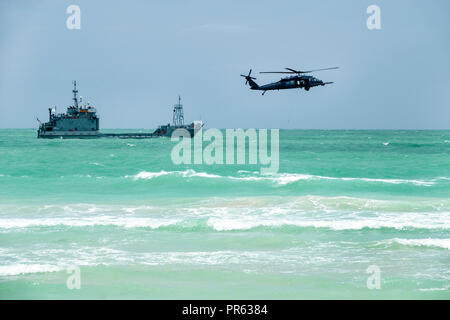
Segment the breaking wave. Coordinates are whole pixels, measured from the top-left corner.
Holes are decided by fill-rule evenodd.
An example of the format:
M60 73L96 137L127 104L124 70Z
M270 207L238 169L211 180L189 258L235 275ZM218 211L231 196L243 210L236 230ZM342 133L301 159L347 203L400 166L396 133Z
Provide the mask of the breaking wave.
M367 217L349 214L333 216L325 215L315 217L310 215L294 215L290 217L285 214L273 214L249 215L229 214L219 217L219 213L224 210L212 210L202 209L198 215L193 209L193 214L179 215L175 218L116 217L112 216L86 217L68 217L33 219L0 219L0 230L19 229L37 227L55 227L60 226L77 228L86 227L109 226L127 228L148 228L154 230L161 229L165 230L170 229L198 231L228 231L260 229L309 228L321 228L340 231L345 230L378 229L439 229L446 230L450 229L450 213L437 213L421 214L413 213L400 215L390 214L373 215L372 217Z
M394 238L396 239L388 240L402 245L409 246L414 246L423 247L421 246L430 247L434 247L443 248L449 250L450 250L450 239L435 239L431 238L423 239L408 239Z
M375 229L392 229L401 230L410 228L413 229L450 229L450 221L445 221L441 223L437 223L429 220L415 221L408 221L405 219L385 219L373 218L349 220L332 220L328 219L322 220L307 219L301 220L301 219L263 220L250 219L246 220L215 218L210 218L207 224L217 231L249 230L257 228L270 228L274 229L287 227L308 228L321 228L339 231L350 230Z
M105 226L115 226L127 228L134 228L139 227L155 229L177 223L180 220L174 219L156 219L132 217L133 218L105 216L98 217L85 217L81 218L75 217L46 218L40 219L0 219L0 229L22 228L37 227L50 227L57 226L80 227Z
M24 264L18 263L20 264L16 264L0 266L0 276L13 276L23 274L36 273L51 272L55 272L60 271L64 269L63 267L54 265L46 264Z
M187 169L189 170L181 171L165 171L163 170L159 172L152 172L142 171L137 174L133 176L131 176L134 180L145 179L151 179L162 176L171 175L179 176L184 178L188 177L192 177L215 178L222 178L222 176L211 174L205 173L207 172L197 172L191 169ZM128 175L124 177L127 178L131 178Z
M428 180L414 179L388 179L376 178L354 177L333 177L307 174L293 173L280 173L272 175L248 175L249 172L244 170L239 170L238 172L241 176L225 176L204 172L198 172L192 169L189 169L184 171L164 171L154 172L142 171L135 175L126 175L125 178L133 178L134 180L147 179L152 179L167 175L176 176L184 178L196 177L218 179L225 179L243 181L266 181L275 183L279 185L285 185L299 181L327 180L344 181L359 181L376 183L397 184L412 184L418 186L432 186L441 180L449 180L450 178L440 177Z
M59 249L43 249L33 250L32 259L11 249L6 255L14 258L15 262L0 265L0 276L12 276L37 273L57 272L66 270L70 266L84 267L133 265L150 266L173 265L201 265L216 266L223 265L229 268L235 265L240 269L244 266L265 266L270 269L276 267L287 272L298 272L300 266L317 267L322 268L329 263L342 265L348 258L348 250L359 252L359 242L350 243L346 242L324 242L310 241L300 246L287 248L279 250L225 250L199 251L195 250L181 251L154 251L126 250L115 248L99 247L80 247L75 250ZM434 247L450 250L450 239L402 239L396 238L383 241L381 242L389 245L396 243L407 246ZM318 253L330 252L327 257L321 255L317 256ZM61 256L65 256L63 260L59 260Z
M264 196L266 197L241 197L197 199L185 199L167 203L166 199L156 199L143 204L130 205L114 204L18 205L0 205L0 231L5 232L37 227L85 227L108 226L127 228L139 228L160 229L175 228L181 230L191 229L200 231L208 229L218 231L247 230L259 228L281 229L286 228L325 228L333 230L350 230L391 228L399 230L411 228L416 229L435 229L446 230L450 229L450 199L415 199L381 200L347 197L304 196L290 197Z

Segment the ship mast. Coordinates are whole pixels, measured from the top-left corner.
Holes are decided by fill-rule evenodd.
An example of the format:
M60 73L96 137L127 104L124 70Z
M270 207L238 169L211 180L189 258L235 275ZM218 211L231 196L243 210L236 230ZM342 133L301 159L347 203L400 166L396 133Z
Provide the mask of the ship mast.
M76 81L73 81L74 88L73 91L74 96L73 98L75 107L78 108L78 100L77 96L78 90L76 88Z
M184 119L183 108L181 102L181 98L179 95L179 99L178 104L176 104L174 105L173 114L173 122L174 126L183 126L184 124Z

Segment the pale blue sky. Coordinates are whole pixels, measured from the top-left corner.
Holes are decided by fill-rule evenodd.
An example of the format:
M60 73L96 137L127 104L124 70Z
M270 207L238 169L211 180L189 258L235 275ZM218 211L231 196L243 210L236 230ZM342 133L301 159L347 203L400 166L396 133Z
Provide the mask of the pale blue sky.
M335 0L321 1L162 1L51 0L45 1L1 0L0 5L0 127L37 127L36 116L47 121L47 108L55 104L61 112L71 103L71 80L78 80L80 94L93 103L99 111L102 128L153 128L171 119L171 107L180 93L184 102L186 120L202 119L210 127L230 128L239 127L354 129L393 128L417 129L450 128L450 2L446 0L426 1ZM244 86L245 80L238 75L252 68L258 84L279 80L278 75L261 75L256 72L287 67L299 69L319 68L339 66L339 70L321 72L314 75L325 81L336 81L333 85L312 89L308 92L297 90L261 93ZM380 5L382 30L372 32L366 28L366 8L372 4ZM66 9L71 3L81 7L81 30L66 29Z

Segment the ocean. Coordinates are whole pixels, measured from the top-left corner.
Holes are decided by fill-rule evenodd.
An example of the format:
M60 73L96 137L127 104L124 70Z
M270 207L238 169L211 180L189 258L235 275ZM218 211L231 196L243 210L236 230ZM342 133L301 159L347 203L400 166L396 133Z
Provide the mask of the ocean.
M450 131L279 130L279 173L261 175L259 165L174 165L170 155L175 143L166 138L141 140L129 139L56 140L36 139L36 130L1 129L0 134L0 299L317 299L450 299ZM67 284L76 275L79 288Z

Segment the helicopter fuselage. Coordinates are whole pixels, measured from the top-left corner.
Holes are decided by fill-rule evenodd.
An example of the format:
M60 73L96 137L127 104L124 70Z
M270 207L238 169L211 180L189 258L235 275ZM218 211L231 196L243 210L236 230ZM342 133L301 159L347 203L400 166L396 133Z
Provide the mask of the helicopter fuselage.
M333 67L331 68L319 69L307 71L298 71L291 68L284 68L289 71L273 71L259 72L262 73L271 73L296 74L291 76L286 77L276 82L270 83L263 85L258 85L255 81L253 81L257 79L251 76L252 68L247 75L241 74L240 76L245 78L246 80L245 84L250 86L250 90L256 90L263 91L262 94L263 96L266 91L273 90L281 90L288 89L303 88L307 91L309 91L311 87L322 86L333 83L334 82L324 82L319 79L309 75L304 74L319 71L334 69L336 69L339 67Z
M272 90L293 89L298 88L304 88L307 90L312 87L326 85L323 81L311 76L293 76L284 78L276 82L258 86L259 87L251 87L252 90L261 90L265 91Z

